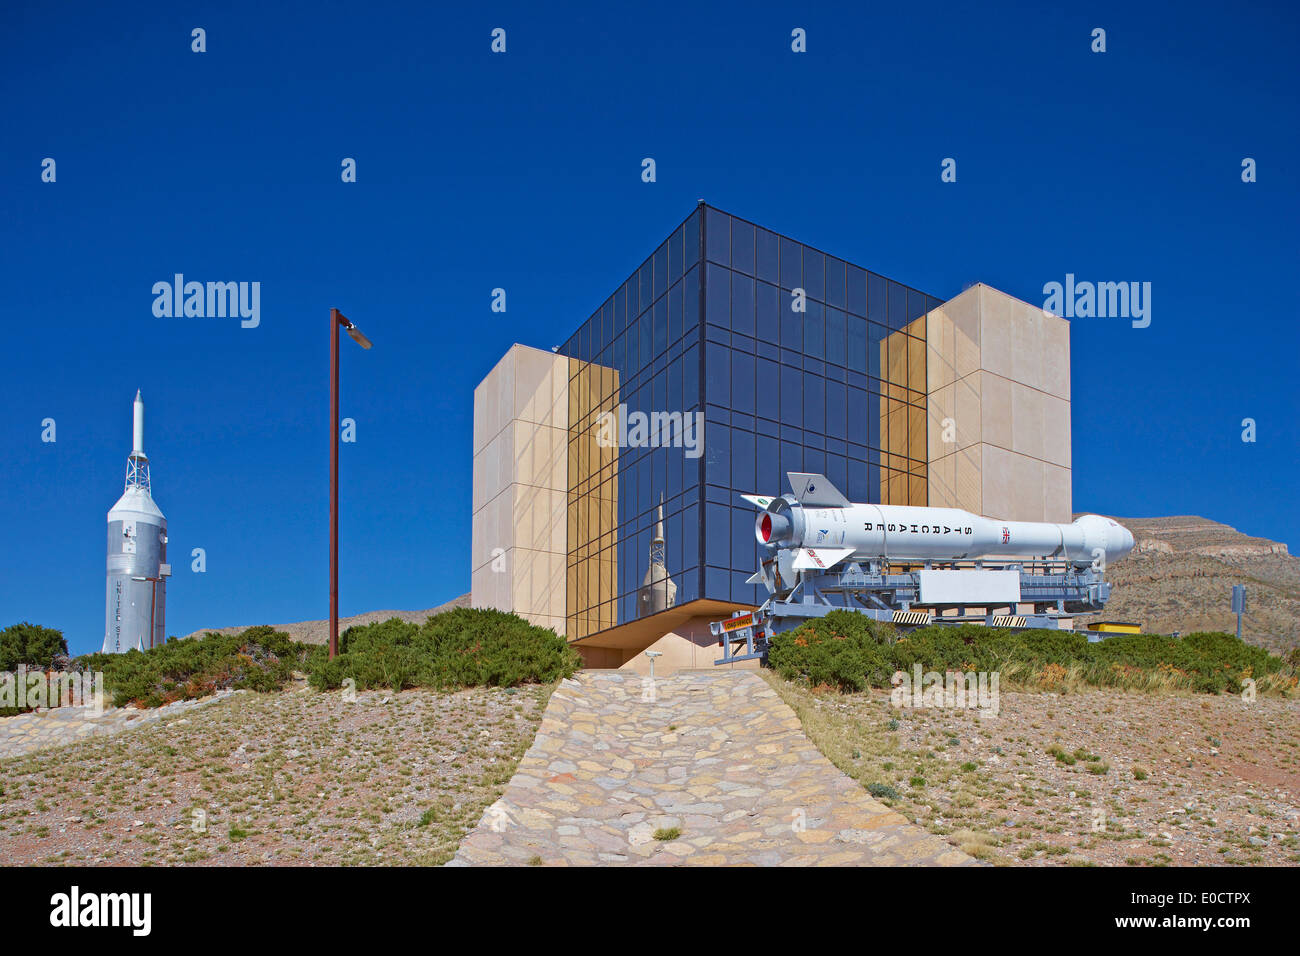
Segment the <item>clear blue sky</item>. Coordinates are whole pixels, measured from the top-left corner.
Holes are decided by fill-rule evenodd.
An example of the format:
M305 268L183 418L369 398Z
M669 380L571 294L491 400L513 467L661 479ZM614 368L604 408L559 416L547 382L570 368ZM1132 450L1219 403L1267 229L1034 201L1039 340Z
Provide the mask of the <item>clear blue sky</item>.
M358 443L343 447L341 612L432 606L469 590L472 389L510 344L559 345L701 199L946 299L979 280L1038 304L1044 282L1079 279L1152 282L1152 326L1138 331L1121 319L1077 319L1072 326L1074 508L1123 515L1200 514L1269 538L1300 544L1295 488L1298 240L1297 19L1289 5L1096 3L1065 13L1052 4L635 4L465 4L7 3L0 12L3 383L0 626L23 618L64 629L75 653L97 648L103 635L105 513L122 491L134 391L144 389L156 500L169 518L172 565L167 631L325 617L327 612L327 317L331 305L346 311L377 343L369 354L343 339L343 414L358 420ZM261 281L261 327L243 330L235 319L154 318L152 284L180 272L192 279ZM492 28L507 29L507 54L489 52ZM1241 183L1242 157L1258 160L1258 183ZM357 158L358 183L340 182L342 158ZM958 183L940 183L942 158L957 159ZM808 53L790 52L792 28L807 29ZM1090 53L1092 28L1107 29L1107 53ZM206 548L207 573L190 572L191 548ZM508 313L490 311L492 288L507 289ZM191 28L207 30L207 53L191 53ZM56 419L57 443L41 443L41 419ZM642 158L657 160L657 183L641 182ZM44 157L57 160L57 182L39 181ZM1258 442L1240 441L1244 417L1257 420Z

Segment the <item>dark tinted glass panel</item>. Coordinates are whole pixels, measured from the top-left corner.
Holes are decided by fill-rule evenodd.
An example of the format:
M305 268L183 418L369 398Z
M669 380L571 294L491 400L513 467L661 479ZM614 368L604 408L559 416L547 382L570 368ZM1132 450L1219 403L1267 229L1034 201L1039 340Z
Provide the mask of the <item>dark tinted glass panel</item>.
M832 362L842 366L847 364L845 314L841 309L827 307L826 312L826 358L828 362Z
M666 242L656 253L653 260L653 290L652 295L655 300L664 294L668 285L668 265L667 261L668 253L668 246Z
M706 266L707 271L706 292L706 322L728 329L730 320L730 282L731 272L710 262Z
M730 428L724 425L706 422L705 439L705 478L707 482L724 487L730 487Z
M780 291L777 287L760 281L756 285L756 335L760 340L776 344L780 341L780 329L778 320Z
M780 285L786 289L802 288L802 263L799 245L791 240L781 237L780 242Z
M759 278L772 283L778 283L778 272L779 248L778 237L769 231L759 228L756 232L756 273Z
M638 308L642 313L649 308L652 302L653 284L653 277L652 262L648 260L639 270L639 303Z
M884 325L886 321L886 305L885 282L884 278L873 273L868 273L867 317L872 321Z
M853 314L865 317L867 300L866 285L866 271L850 264L846 271L846 309Z
M821 360L825 358L825 327L822 303L809 299L806 303L807 310L804 316L804 351L806 356Z
M729 361L729 350L724 346L714 343L708 343L706 354L706 401L723 406L728 406L730 400L729 381L730 366Z
M887 326L892 330L900 330L906 322L906 289L901 284L891 280L887 280Z
M653 342L653 353L656 357L661 355L668 346L668 298L664 297L658 300L653 310L654 315Z
M781 323L781 332L780 343L783 348L801 351L803 343L803 318L806 313L796 312L793 307L794 301L790 293L783 290L780 293Z
M780 365L772 361L758 358L756 366L756 414L774 420L779 418Z
M826 256L826 304L843 309L845 306L845 262L830 256Z
M785 424L798 427L802 424L802 371L783 365L781 369L781 379L780 383L781 397L780 401L781 413L781 421Z
M867 321L850 314L846 319L846 358L847 366L850 370L865 373L867 368L866 361L866 343Z
M667 298L668 306L668 340L670 344L679 341L683 330L682 299L683 284L679 282L670 288Z
M824 254L816 250L804 246L803 253L803 266L804 280L803 285L809 297L819 301L825 301L825 258Z
M731 389L732 407L734 411L752 415L755 410L754 390L755 386L755 357L737 350L731 350Z
M699 281L700 271L699 266L693 266L683 280L683 301L684 323L683 333L687 334L699 324L699 299L700 285Z
M751 493L755 485L755 436L750 432L733 428L731 432L732 488L741 493ZM753 515L749 519L750 538L752 542Z
M826 382L821 376L804 374L803 379L803 410L804 414L803 425L806 431L823 432L825 428L825 403L826 399L825 388Z
M881 374L881 344L888 333L884 327L873 322L868 322L868 346L867 350L868 372L869 376L878 379Z
M846 438L846 385L829 379L826 384L826 436L842 440Z
M730 265L730 216L709 207L707 211L706 240L707 246L707 259L723 265Z
M928 297L916 290L908 289L907 292L908 299L906 316L909 323L925 314L927 310L927 301Z
M732 276L731 327L733 331L753 336L755 329L755 279L733 271Z
M700 403L699 382L699 348L693 345L684 354L681 360L683 373L683 400L685 408L689 409L698 407Z
M732 227L731 264L733 268L752 276L755 272L755 227L751 224L738 219L732 219Z

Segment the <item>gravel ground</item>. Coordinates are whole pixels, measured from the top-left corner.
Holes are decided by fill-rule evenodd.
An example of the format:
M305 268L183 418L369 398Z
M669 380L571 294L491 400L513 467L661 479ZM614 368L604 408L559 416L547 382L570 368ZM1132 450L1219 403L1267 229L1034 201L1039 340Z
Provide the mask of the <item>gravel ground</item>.
M0 760L0 838L7 864L173 865L438 864L449 860L462 836L500 794L531 741L552 688L534 686L508 690L360 692L352 704L339 692L319 694L304 688L272 694L242 693L220 703L121 734Z
M975 855L998 863L1047 865L1297 865L1300 852L1300 701L1268 697L1249 704L1234 696L1138 694L1103 689L1070 694L1001 692L999 716L982 719L975 710L893 708L885 691L849 695L817 694L767 673L767 677L802 718L806 732L831 760L865 785L892 787L898 796L885 800L906 816Z

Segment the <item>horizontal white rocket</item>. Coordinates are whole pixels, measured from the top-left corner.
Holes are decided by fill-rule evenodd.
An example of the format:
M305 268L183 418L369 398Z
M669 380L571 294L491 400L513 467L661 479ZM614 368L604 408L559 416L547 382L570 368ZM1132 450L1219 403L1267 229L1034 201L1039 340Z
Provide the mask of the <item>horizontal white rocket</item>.
M1069 524L1005 521L982 517L960 509L852 503L821 474L788 472L793 494L776 498L754 495L741 496L761 509L755 528L757 542L770 550L797 550L793 570L829 569L846 560L887 559L891 561L949 561L999 557L1046 559L1082 567L1097 564L1103 567L1129 554L1135 543L1131 533L1112 519L1086 514Z

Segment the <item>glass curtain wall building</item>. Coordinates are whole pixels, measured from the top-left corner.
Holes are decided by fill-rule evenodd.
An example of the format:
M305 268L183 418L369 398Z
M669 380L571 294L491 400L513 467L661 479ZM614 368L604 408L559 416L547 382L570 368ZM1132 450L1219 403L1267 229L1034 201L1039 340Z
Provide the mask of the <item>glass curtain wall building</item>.
M663 608L644 592L665 574L676 588L668 600L680 605L702 598L758 605L760 587L744 583L757 566L753 508L737 499L737 493L782 494L788 470L823 473L854 501L927 505L926 365L925 316L940 300L702 203L559 350L569 361L566 631L570 641L636 620L642 607ZM702 431L694 435L689 424L702 412Z

